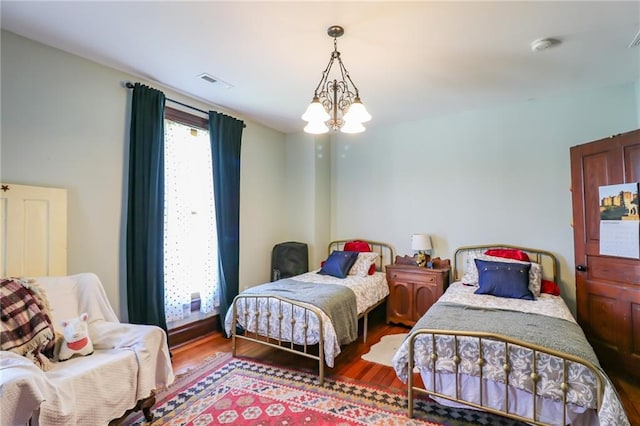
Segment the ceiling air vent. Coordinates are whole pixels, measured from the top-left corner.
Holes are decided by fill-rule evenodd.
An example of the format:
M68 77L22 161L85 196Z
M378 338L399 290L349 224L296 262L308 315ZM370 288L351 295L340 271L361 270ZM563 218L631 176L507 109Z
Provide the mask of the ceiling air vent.
M206 73L201 73L198 77L203 80L220 88L227 89L233 87L232 85L223 81L219 79L218 78Z
M639 31L628 47L630 48L640 46L640 31Z

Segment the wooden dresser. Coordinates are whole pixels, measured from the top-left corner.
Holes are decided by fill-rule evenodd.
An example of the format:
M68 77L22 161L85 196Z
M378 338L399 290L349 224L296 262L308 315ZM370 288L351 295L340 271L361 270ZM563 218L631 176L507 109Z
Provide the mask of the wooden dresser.
M449 274L450 268L446 267L430 269L413 265L394 264L386 266L386 274L390 292L387 302L387 312L386 319L387 323L396 323L413 326L417 321L437 300L445 291L449 283Z

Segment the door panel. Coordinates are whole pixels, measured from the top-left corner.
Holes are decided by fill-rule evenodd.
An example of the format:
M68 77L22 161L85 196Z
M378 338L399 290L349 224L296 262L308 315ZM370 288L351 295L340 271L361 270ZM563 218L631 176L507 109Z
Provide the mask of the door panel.
M632 290L630 299L630 325L631 329L630 334L632 337L631 342L630 353L640 362L640 290ZM640 364L634 364L637 366Z
M65 189L8 184L4 183L0 196L2 201L0 211L0 275L4 277L11 276L32 276L65 275L67 270L67 195Z
M600 203L598 190L599 186L608 184L608 175L607 171L608 165L608 157L605 152L600 152L596 154L583 157L583 170L589 170L588 174L584 175L584 203L585 207L584 212L586 225L585 229L586 243L591 244L595 243L599 244L599 232L600 212L598 207Z
M593 285L587 284L585 297L586 309L585 313L588 317L589 331L593 339L598 340L600 344L605 344L614 349L618 348L619 343L615 336L611 331L619 328L618 320L621 316L616 312L618 304L617 302L623 293L623 290L616 286L609 286L605 284Z
M628 182L636 182L640 181L640 146L636 145L624 146L625 181Z
M415 316L416 320L422 317L433 304L437 301L438 297L438 290L436 285L432 285L420 283L416 283L415 294Z
M637 377L640 364L640 287L636 286L628 289L624 297L629 301L625 315L626 320L623 325L626 331L625 334L629 336L628 346L622 349L626 355L623 360L625 367L625 371L631 371Z
M622 261L626 266L620 267L621 260L606 256L587 256L589 268L587 272L588 281L595 280L599 280L605 282L614 282L624 284L638 284L637 280L640 275L640 262L635 262L631 261L627 262Z
M394 302L393 304L389 304L390 310L390 315L396 319L409 320L411 319L413 284L400 281L396 281L390 288L393 293L390 297Z

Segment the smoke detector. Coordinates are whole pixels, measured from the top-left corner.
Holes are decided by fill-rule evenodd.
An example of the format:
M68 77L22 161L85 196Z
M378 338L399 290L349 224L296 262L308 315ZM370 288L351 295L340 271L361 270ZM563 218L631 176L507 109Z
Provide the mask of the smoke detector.
M540 51L545 50L560 43L560 40L555 39L551 38L540 38L531 42L530 47L533 52L537 52Z

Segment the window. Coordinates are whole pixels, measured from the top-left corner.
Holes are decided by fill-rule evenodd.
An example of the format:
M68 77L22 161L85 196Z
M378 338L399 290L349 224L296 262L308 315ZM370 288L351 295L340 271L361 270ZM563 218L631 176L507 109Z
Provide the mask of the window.
M165 189L164 263L165 283L165 309L168 326L172 328L214 314L219 302L218 293L217 246L211 153L207 120L175 109L165 108Z

